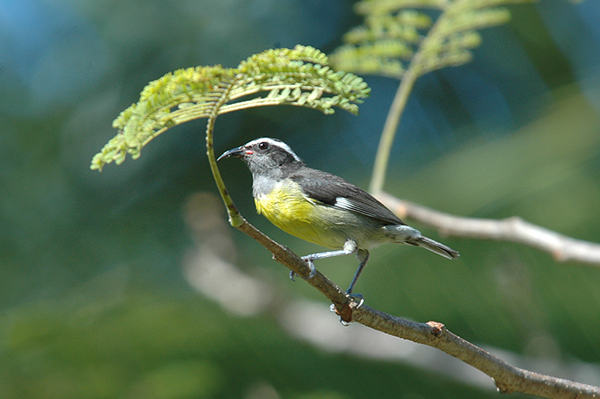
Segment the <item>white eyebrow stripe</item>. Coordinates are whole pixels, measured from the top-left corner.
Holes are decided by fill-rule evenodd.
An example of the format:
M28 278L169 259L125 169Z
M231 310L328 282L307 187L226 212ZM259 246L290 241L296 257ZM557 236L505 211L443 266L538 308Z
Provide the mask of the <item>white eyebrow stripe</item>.
M302 161L292 149L285 143L279 140L271 138L265 137L261 138L259 138L251 141L246 144L246 146L251 146L256 144L260 142L267 142L270 144L281 148L292 155L296 161L302 162Z

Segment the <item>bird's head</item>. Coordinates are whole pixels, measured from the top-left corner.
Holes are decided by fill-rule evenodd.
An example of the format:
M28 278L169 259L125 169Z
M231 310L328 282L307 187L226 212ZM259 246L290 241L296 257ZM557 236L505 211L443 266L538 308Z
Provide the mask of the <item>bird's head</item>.
M223 153L217 160L232 157L240 158L246 162L249 168L254 175L258 174L271 173L274 171L279 171L304 165L302 161L287 144L279 140L271 138L260 138L251 141L244 145L234 148Z

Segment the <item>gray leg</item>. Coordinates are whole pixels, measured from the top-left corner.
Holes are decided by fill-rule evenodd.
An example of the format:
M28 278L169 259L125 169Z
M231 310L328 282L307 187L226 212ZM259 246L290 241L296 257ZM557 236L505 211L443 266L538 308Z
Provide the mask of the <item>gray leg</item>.
M367 262L369 257L369 253L367 250L363 249L358 249L356 255L357 258L360 263L357 270L347 291L348 294L351 294L354 287Z
M362 251L363 250L358 250L357 244L354 240L349 240L344 244L344 248L340 250L326 252L311 254L302 257L302 259L306 261L310 269L310 275L305 279L310 279L316 275L316 269L314 265L313 261L337 256L346 255ZM293 280L294 273L290 271L290 278Z

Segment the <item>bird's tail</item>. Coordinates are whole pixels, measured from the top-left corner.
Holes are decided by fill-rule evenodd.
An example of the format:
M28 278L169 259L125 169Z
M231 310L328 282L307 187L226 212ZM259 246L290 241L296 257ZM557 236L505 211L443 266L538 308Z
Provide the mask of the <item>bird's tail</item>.
M407 243L414 245L424 248L448 259L454 259L459 257L459 252L452 249L447 246L425 236L422 236L418 238Z
M405 224L399 224L397 225L384 226L384 230L388 236L392 238L394 242L422 247L448 259L454 259L459 257L459 253L445 245L422 235L421 232Z

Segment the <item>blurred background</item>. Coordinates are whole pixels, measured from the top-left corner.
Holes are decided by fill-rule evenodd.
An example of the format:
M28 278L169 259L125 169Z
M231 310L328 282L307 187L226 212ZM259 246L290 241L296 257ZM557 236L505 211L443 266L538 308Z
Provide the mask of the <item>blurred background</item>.
M322 297L301 280L293 283L266 250L228 225L204 155L204 119L176 127L147 145L140 159L105 167L101 174L89 169L90 160L115 133L110 122L137 98L148 82L178 68L218 64L231 68L250 55L271 48L306 44L330 53L341 43L342 34L362 21L352 13L353 1L129 0L0 0L0 365L0 398L235 398L263 399L428 398L498 397L490 378L437 351L375 333L357 324L343 328ZM482 31L483 43L471 64L427 74L418 81L400 125L385 188L390 194L453 214L472 217L501 218L517 215L531 222L578 239L600 242L600 4L596 1L543 0L534 4L511 6L513 17L508 25ZM416 248L389 245L376 249L356 289L372 307L415 321L441 321L453 332L516 365L560 377L600 386L600 267L573 263L557 263L549 254L515 244L444 237L409 220L411 224L461 252L461 259L451 262ZM215 144L218 153L263 135L286 141L309 165L335 173L367 188L379 135L398 82L387 78L365 77L373 91L356 117L340 111L331 116L296 107L262 108L221 116L216 123ZM250 174L240 161L230 159L219 163L230 193L249 221L300 255L321 250L280 231L254 212ZM353 256L320 261L318 269L345 288L357 267Z

